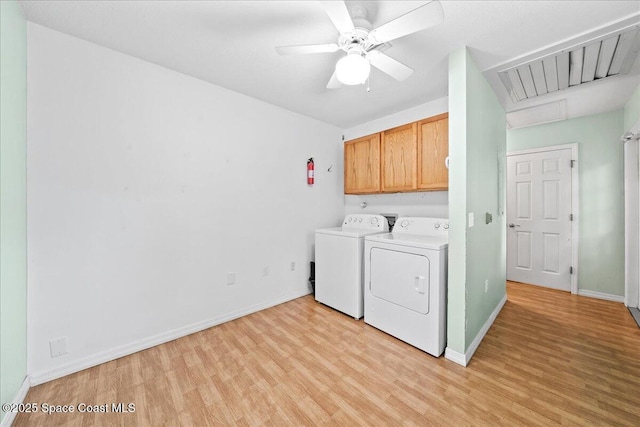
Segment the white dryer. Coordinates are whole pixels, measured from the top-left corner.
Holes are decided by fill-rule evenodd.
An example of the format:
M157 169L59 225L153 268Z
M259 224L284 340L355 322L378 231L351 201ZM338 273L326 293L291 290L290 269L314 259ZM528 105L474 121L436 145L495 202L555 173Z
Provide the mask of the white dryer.
M357 319L363 318L363 249L365 236L388 232L388 222L382 215L353 214L346 216L341 227L315 230L315 299L320 302L349 315Z
M447 219L414 217L398 218L392 233L369 236L365 238L365 278L364 318L365 322L438 358L444 351L446 339L446 308L448 233L449 224Z

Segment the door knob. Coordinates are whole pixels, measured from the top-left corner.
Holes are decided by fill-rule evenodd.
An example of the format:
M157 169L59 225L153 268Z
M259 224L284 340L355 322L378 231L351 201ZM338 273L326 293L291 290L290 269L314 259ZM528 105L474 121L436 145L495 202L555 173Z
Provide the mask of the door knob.
M520 227L520 225L516 225L516 224L511 223L507 225L511 228L517 227Z

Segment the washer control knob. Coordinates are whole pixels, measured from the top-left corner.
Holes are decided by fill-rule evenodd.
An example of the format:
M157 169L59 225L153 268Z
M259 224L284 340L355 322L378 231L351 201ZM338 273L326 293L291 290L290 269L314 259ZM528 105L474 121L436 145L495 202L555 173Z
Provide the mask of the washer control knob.
M370 223L373 225L376 225L378 223L378 219L377 217L373 217L370 219Z
M435 223L434 226L435 229L439 229L441 225L440 223Z
M409 224L408 220L403 220L400 225L402 228L406 228Z
M358 222L360 222L361 223L363 219L362 218L358 218Z
M445 223L443 227L446 231L447 230L449 229L449 223Z

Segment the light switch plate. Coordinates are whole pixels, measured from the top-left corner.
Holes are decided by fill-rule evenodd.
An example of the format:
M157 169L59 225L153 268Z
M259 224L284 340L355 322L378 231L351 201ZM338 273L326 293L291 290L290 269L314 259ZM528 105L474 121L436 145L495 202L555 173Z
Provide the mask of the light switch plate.
M470 212L472 213L468 213L468 227L470 228L474 226L474 213Z

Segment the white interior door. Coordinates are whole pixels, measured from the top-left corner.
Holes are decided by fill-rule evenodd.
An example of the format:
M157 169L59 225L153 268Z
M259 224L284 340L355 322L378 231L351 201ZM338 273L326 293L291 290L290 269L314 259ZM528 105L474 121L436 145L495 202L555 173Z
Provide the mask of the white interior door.
M572 150L568 148L531 153L507 155L507 279L515 281L538 285L567 291L571 291L571 275L572 241L571 228L572 214L571 210L572 202Z

